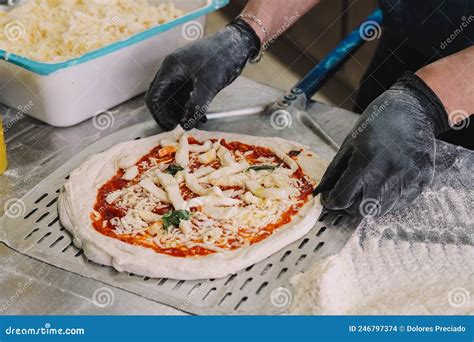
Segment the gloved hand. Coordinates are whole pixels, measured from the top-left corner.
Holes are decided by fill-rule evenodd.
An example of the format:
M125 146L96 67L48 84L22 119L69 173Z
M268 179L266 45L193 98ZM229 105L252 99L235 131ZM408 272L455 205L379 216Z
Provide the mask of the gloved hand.
M347 136L338 152L327 169L320 183L315 189L314 194L321 193L322 204L327 208L335 210L342 210L368 217L380 216L390 211L395 211L410 204L433 179L435 154L435 137L449 129L448 116L442 104L434 92L419 77L412 73L407 73L390 88L372 102L356 123L351 133Z
M258 54L260 47L260 41L254 30L244 21L240 19L235 19L228 26L216 33L192 44L176 50L166 57L149 88L145 97L145 101L152 115L159 125L168 130L173 129L177 124L181 124L185 129L191 129L203 118L211 101L218 92L233 81L239 75L249 59Z

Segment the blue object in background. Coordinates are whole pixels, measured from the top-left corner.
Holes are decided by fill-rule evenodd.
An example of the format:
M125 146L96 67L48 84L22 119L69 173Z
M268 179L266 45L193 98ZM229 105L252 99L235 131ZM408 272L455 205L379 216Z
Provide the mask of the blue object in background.
M303 91L308 99L312 97L352 54L356 52L366 41L370 41L379 37L381 33L382 13L379 8L366 18L366 19L358 28L353 31L343 40L308 73L303 79L298 82L295 86Z

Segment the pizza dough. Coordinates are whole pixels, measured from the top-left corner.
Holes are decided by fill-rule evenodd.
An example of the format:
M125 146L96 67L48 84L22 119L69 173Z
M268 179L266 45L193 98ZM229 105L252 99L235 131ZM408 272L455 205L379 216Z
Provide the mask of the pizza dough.
M283 224L262 240L230 250L214 249L209 254L190 256L175 256L158 252L154 249L127 242L101 233L93 226L95 205L98 197L98 190L113 177L117 174L117 169L124 169L122 179L137 179L139 175L139 167L135 164L157 146L169 145L177 148L175 159L176 165L185 170L189 164L190 151L199 152L199 158L205 162L207 158L219 158L221 168L205 176L209 182L224 179L227 173L236 172L235 168L248 169L244 161L236 163L226 149L217 149L217 157L213 155L216 151L209 148L210 140L217 141L239 142L269 149L283 162L288 171L300 167L306 178L314 185L318 183L326 167L327 163L302 145L277 138L255 137L229 133L200 131L195 129L185 133L179 126L175 130L147 138L121 143L104 152L91 156L78 168L72 172L60 195L58 204L61 223L73 236L73 242L78 248L82 248L87 258L100 264L112 266L119 271L130 272L138 275L188 280L193 279L216 278L232 274L264 259L303 236L312 228L322 209L319 199L311 196L297 211L288 223ZM145 179L140 180L140 185L156 197L165 200L177 210L188 209L193 200L185 201L179 195L173 175L157 170L156 184ZM205 190L191 173L186 173L178 182L183 182L196 193ZM247 191L260 191L262 196L281 196L281 189L251 188L259 185L246 180ZM236 200L229 197L205 196L199 198L211 198L214 211L222 212L219 202L231 202ZM204 144L200 145L189 145L187 137L191 137ZM288 153L295 150L301 151L295 158L289 158ZM208 203L198 203L204 209ZM114 222L121 229L127 229L118 223Z

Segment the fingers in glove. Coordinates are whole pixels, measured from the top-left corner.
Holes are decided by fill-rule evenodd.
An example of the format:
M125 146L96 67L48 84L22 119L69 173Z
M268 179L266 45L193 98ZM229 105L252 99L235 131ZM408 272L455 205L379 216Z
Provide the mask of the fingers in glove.
M378 173L378 171L371 172L368 172L364 180L363 193L360 203L354 204L352 208L349 208L349 211L354 214L358 214L364 217L375 217L382 216L394 209L400 198L401 194L401 179L397 176L392 176L387 179L383 175Z
M184 115L184 108L183 104L189 99L189 95L192 90L192 81L187 77L181 68L170 69L165 61L157 74L145 96L145 102L153 117L161 127L167 130L173 129L180 122Z
M364 167L363 163L360 158L353 154L350 159L347 167L337 181L335 185L330 191L321 193L321 201L324 207L334 210L341 210L350 207L361 193L363 184L363 179L362 174Z
M402 196L400 198L395 204L392 210L392 211L396 211L406 207L408 206L421 194L422 190L421 188L411 188L410 191L404 191Z
M314 190L312 195L316 196L321 193L329 191L334 188L335 185L342 174L346 170L351 154L351 149L344 150L341 148L329 165L326 170L321 180Z
M401 195L399 200L396 204L393 210L398 210L408 206L420 195L425 188L431 184L432 178L432 174L431 170L427 167L426 169L422 170L415 168L412 169L402 176Z
M215 95L215 94L208 89L205 84L198 80L196 80L193 85L193 89L187 102L184 109L184 115L180 122L181 126L185 129L188 130L196 126L201 123L205 123L207 121L206 116L209 106Z

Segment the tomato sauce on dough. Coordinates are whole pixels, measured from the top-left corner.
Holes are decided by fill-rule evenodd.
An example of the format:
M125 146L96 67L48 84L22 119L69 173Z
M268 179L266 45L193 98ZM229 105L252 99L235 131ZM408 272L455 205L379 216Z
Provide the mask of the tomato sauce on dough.
M94 211L90 216L94 229L102 234L129 244L153 249L155 252L177 257L205 256L217 252L198 246L189 248L184 246L169 248L162 248L153 243L153 236L146 231L139 234L118 234L109 220L115 217L122 217L126 214L126 210L114 204L107 203L106 198L111 192L125 188L137 183L136 179L131 181L122 179L124 171L120 169L115 175L98 189ZM259 234L251 236L245 233L245 227L239 228L239 235L245 236L250 245L261 241L272 235L274 231L291 222L292 218L304 204L310 200L313 190L313 185L308 180L300 167L292 176L299 179L302 185L298 188L300 193L297 203L285 211L276 222L261 227ZM260 157L271 158L277 163L281 163L280 159L268 148L237 142L227 142L221 139L221 144L232 152L239 151L243 153L250 151L253 153L244 156L249 164L257 164ZM140 175L145 171L153 158L158 162L163 162L167 164L173 164L175 157L175 150L171 149L167 151L158 145L136 162ZM162 215L173 209L171 205L163 206L163 203L157 203L157 207L152 211L156 214ZM180 189L183 197L186 201L197 196L182 183ZM191 171L202 166L195 160L190 166ZM224 191L230 189L237 190L242 189L236 185L231 187L219 187ZM217 169L221 166L217 159L210 165ZM201 144L190 136L188 140L189 144ZM233 250L237 248L229 245L218 247ZM296 159L296 155L291 157ZM233 241L229 240L229 244Z

